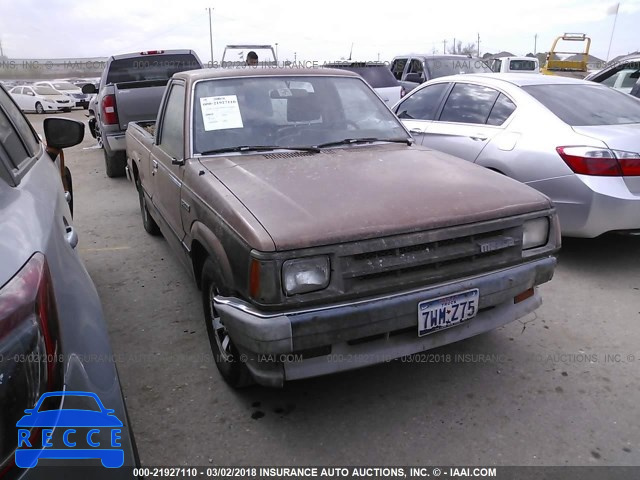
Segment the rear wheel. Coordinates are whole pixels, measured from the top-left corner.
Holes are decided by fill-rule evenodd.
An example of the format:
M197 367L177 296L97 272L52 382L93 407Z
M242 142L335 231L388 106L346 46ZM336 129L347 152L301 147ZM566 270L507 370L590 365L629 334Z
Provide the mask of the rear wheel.
M217 290L215 283L215 265L211 259L206 258L202 271L201 283L202 291L202 300L205 319L210 344L216 365L225 381L234 388L244 387L253 384L253 379L246 365L242 359L219 315L215 308L213 300Z
M136 177L136 187L138 191L139 201L144 229L151 235L155 236L159 236L161 232L157 224L154 220L149 213L146 203L146 198L142 187L139 179Z
M39 102L37 102L35 106L36 113L40 114L44 114L45 112L45 111L41 103Z
M106 172L108 177L113 178L120 177L125 175L126 160L126 156L125 152L120 151L113 154L109 155L106 150L103 150L105 161L106 168Z

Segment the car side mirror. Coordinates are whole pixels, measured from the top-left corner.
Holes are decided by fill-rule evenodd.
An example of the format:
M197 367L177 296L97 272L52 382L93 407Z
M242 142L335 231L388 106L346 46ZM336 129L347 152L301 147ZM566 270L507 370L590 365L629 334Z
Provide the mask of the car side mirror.
M58 149L62 149L77 145L83 141L85 126L83 122L66 118L45 118L43 124L46 142L48 147Z
M90 83L85 85L82 88L82 93L87 94L93 94L97 93L97 89L95 85Z
M421 74L417 73L408 73L406 76L405 81L420 84L424 82L423 78L422 78Z

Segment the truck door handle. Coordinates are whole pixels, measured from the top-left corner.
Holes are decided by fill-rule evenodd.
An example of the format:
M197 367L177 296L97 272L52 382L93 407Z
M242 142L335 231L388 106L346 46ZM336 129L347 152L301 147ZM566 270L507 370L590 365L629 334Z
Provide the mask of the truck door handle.
M66 231L65 238L66 240L72 248L76 247L78 243L78 237L77 233L73 227L71 226L66 226Z
M469 136L469 138L475 141L486 141L488 137L480 134L479 135L475 135Z
M410 128L410 133L415 134L421 134L425 131L419 128L412 128L411 130Z

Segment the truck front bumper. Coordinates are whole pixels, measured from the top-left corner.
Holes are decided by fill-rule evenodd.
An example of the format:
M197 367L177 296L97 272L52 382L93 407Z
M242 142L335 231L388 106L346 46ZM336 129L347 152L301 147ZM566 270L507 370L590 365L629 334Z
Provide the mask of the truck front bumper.
M213 300L216 310L256 381L261 385L281 387L285 380L301 379L363 367L438 347L489 331L522 317L539 307L543 303L536 289L529 298L519 302L514 301L516 296L552 279L556 263L556 258L552 256L509 268L426 288L359 301L284 313L264 313L237 299L218 296ZM478 288L480 293L478 314L467 322L418 338L418 302Z

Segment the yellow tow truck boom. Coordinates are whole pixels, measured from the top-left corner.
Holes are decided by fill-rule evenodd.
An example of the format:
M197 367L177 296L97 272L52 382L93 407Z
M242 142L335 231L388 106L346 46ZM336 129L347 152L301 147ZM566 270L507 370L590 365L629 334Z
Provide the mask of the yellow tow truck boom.
M555 39L551 48L547 55L545 65L541 68L541 73L549 75L561 75L565 74L573 76L573 74L580 74L586 75L588 68L587 63L588 63L591 38L582 33L566 33ZM556 50L559 40L575 42L583 42L585 45L582 52L565 52ZM561 60L557 55L576 55L581 54L581 60Z

